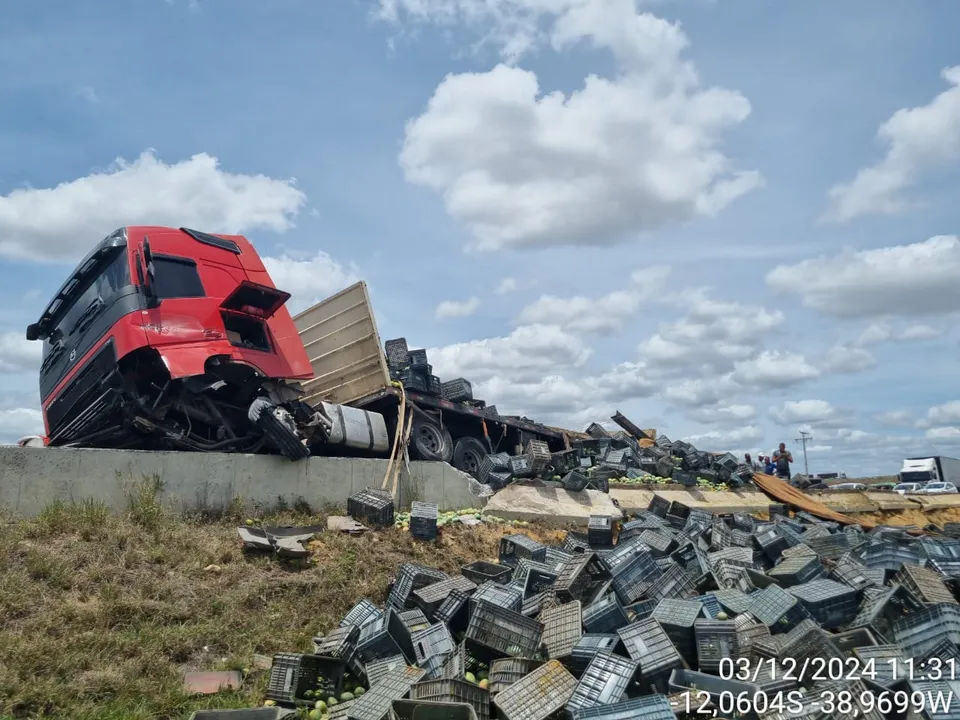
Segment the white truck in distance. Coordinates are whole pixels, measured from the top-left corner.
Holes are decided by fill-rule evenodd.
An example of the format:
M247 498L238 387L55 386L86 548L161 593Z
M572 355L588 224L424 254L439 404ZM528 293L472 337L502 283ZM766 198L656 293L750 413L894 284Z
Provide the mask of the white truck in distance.
M916 483L922 486L933 484L949 483L956 486L960 484L960 460L944 456L924 456L904 459L898 478L900 483Z

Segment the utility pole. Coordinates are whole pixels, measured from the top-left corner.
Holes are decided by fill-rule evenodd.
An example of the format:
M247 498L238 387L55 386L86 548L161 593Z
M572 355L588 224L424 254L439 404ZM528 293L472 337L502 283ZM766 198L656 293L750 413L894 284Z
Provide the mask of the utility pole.
M803 452L804 462L805 474L809 479L809 473L807 455L807 443L813 439L811 434L803 430L800 430L800 437L795 439L795 441L801 443Z

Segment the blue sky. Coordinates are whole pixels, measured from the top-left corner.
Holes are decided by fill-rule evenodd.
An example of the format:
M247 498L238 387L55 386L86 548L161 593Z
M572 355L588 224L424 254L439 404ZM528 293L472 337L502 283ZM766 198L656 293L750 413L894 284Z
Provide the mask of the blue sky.
M498 408L578 428L619 408L638 422L716 449L769 450L806 428L814 434L811 469L893 473L904 454L960 453L956 316L960 303L957 191L960 187L960 68L960 7L942 3L805 3L597 0L361 0L347 1L166 0L34 3L12 0L0 14L0 441L36 431L36 348L23 341L23 331L88 246L119 225L158 223L246 233L300 309L360 277L370 284L382 335L428 347L439 375L470 377Z

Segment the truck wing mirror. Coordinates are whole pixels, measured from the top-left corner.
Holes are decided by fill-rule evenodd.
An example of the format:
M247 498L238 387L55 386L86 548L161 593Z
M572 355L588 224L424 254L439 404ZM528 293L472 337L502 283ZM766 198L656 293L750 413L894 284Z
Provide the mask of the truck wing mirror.
M26 332L26 339L29 341L35 341L40 339L40 328L38 323L33 323L28 326Z
M156 308L160 302L156 292L155 283L155 274L153 269L152 254L149 255L151 261L145 262L149 252L149 247L148 240L145 238L144 247L144 254L142 259L139 251L135 251L135 262L138 282L142 288L147 304L148 309Z

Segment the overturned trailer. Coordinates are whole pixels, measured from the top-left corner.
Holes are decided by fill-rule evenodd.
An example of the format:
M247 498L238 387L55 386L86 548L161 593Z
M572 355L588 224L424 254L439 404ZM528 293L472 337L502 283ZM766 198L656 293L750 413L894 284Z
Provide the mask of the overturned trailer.
M240 235L215 235L186 228L125 227L107 236L80 262L26 334L27 340L44 342L39 383L47 446L57 446L280 453L291 459L306 458L314 447L359 445L376 454L390 449L383 417L326 403L307 404L300 382L313 378L311 366L285 304L290 294L275 287L254 247ZM363 440L355 440L352 428L363 427Z

